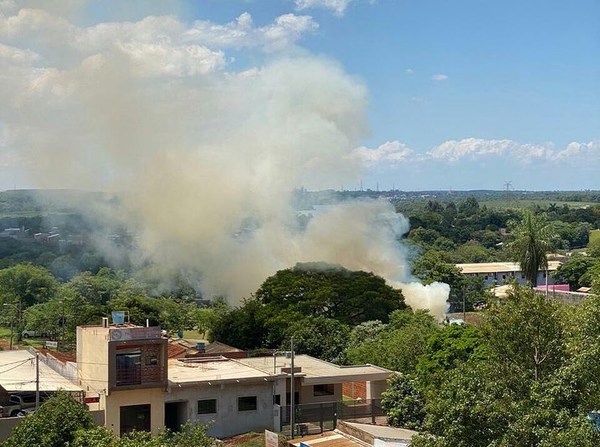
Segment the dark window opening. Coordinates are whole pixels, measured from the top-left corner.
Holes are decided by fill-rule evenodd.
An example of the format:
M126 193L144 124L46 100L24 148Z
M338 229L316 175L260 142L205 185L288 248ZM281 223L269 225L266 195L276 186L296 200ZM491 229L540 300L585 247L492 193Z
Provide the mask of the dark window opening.
M120 407L120 431L121 435L128 433L135 430L138 431L150 431L151 427L151 421L150 417L151 413L151 405L149 404L142 405L124 406Z
M120 353L116 355L116 386L136 385L141 383L141 352L139 351L124 353Z
M273 396L273 403L279 405L281 405L281 395L279 394Z
M199 400L197 403L197 413L200 414L213 414L217 413L217 400L215 399L205 399L203 400Z
M334 395L335 391L334 388L334 384L317 384L319 385L314 385L313 390L313 395L316 396L330 396Z
M257 397L255 396L247 396L243 397L239 397L238 400L238 411L250 411L257 410Z

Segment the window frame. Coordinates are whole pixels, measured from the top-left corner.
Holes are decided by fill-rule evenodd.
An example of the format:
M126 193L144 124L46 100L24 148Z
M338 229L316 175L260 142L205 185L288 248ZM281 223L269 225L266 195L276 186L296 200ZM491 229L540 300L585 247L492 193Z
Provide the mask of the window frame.
M330 396L334 396L335 394L335 385L333 384L317 384L313 385L313 397ZM316 388L318 387L319 389Z
M238 412L255 411L258 409L258 400L256 395L251 396L239 396L237 406Z
M199 415L205 415L216 414L218 410L217 405L217 399L215 398L211 398L207 399L201 399L197 400L196 409L196 414ZM207 409L211 411L214 407L214 411L212 411L200 412L200 407L201 403L208 403L206 402L211 402L213 406L210 408Z

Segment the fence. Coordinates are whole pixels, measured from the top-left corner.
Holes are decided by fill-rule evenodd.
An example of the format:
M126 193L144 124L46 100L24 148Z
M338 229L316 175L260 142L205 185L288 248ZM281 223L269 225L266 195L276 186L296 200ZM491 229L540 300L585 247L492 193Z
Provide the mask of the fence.
M311 404L302 404L296 405L295 416L295 435L300 436L322 433L336 428L338 420L378 424L376 423L385 424L385 414L382 409L380 399L374 399L372 400L348 400L340 402L331 402ZM290 418L290 405L280 407L280 432L287 434L291 434Z

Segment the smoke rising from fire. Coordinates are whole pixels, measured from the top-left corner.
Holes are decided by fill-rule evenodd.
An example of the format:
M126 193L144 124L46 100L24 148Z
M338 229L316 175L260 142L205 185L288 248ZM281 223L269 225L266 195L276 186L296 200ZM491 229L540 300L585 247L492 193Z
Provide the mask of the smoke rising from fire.
M293 44L305 33L313 32L318 25L308 16L285 15L264 26L255 26L248 14L224 25L199 22L187 24L172 16L147 16L136 22L114 22L85 26L74 22L73 2L69 2L69 20L54 11L35 8L21 9L11 1L0 4L0 59L5 70L0 95L0 125L8 131L0 150L12 155L36 187L128 191L117 214L109 218L128 224L139 236L139 259L150 260L159 268L202 272L200 282L204 295L227 294L234 302L254 292L266 277L298 262L320 261L339 264L349 269L373 271L402 288L410 306L430 308L438 317L445 311L448 286L434 285L427 287L412 282L407 257L397 238L408 231L408 223L386 201L343 203L314 217L300 232L290 198L295 187L326 188L357 181L362 168L351 153L368 131L366 116L367 92L364 85L331 60L309 54ZM239 68L228 52L233 48L257 55L260 63ZM247 35L247 40L236 40L241 34Z

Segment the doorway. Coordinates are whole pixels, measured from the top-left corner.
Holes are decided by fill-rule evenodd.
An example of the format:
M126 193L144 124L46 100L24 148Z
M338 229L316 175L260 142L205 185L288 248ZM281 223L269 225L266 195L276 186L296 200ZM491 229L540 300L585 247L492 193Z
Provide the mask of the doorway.
M176 402L169 402L165 403L165 427L169 429L172 432L179 432L181 428L181 425L185 424L188 420L187 410L188 402L186 401L180 401Z
M146 404L144 405L140 405L124 406L120 407L120 434L122 435L134 430L139 431L151 431L151 404Z

